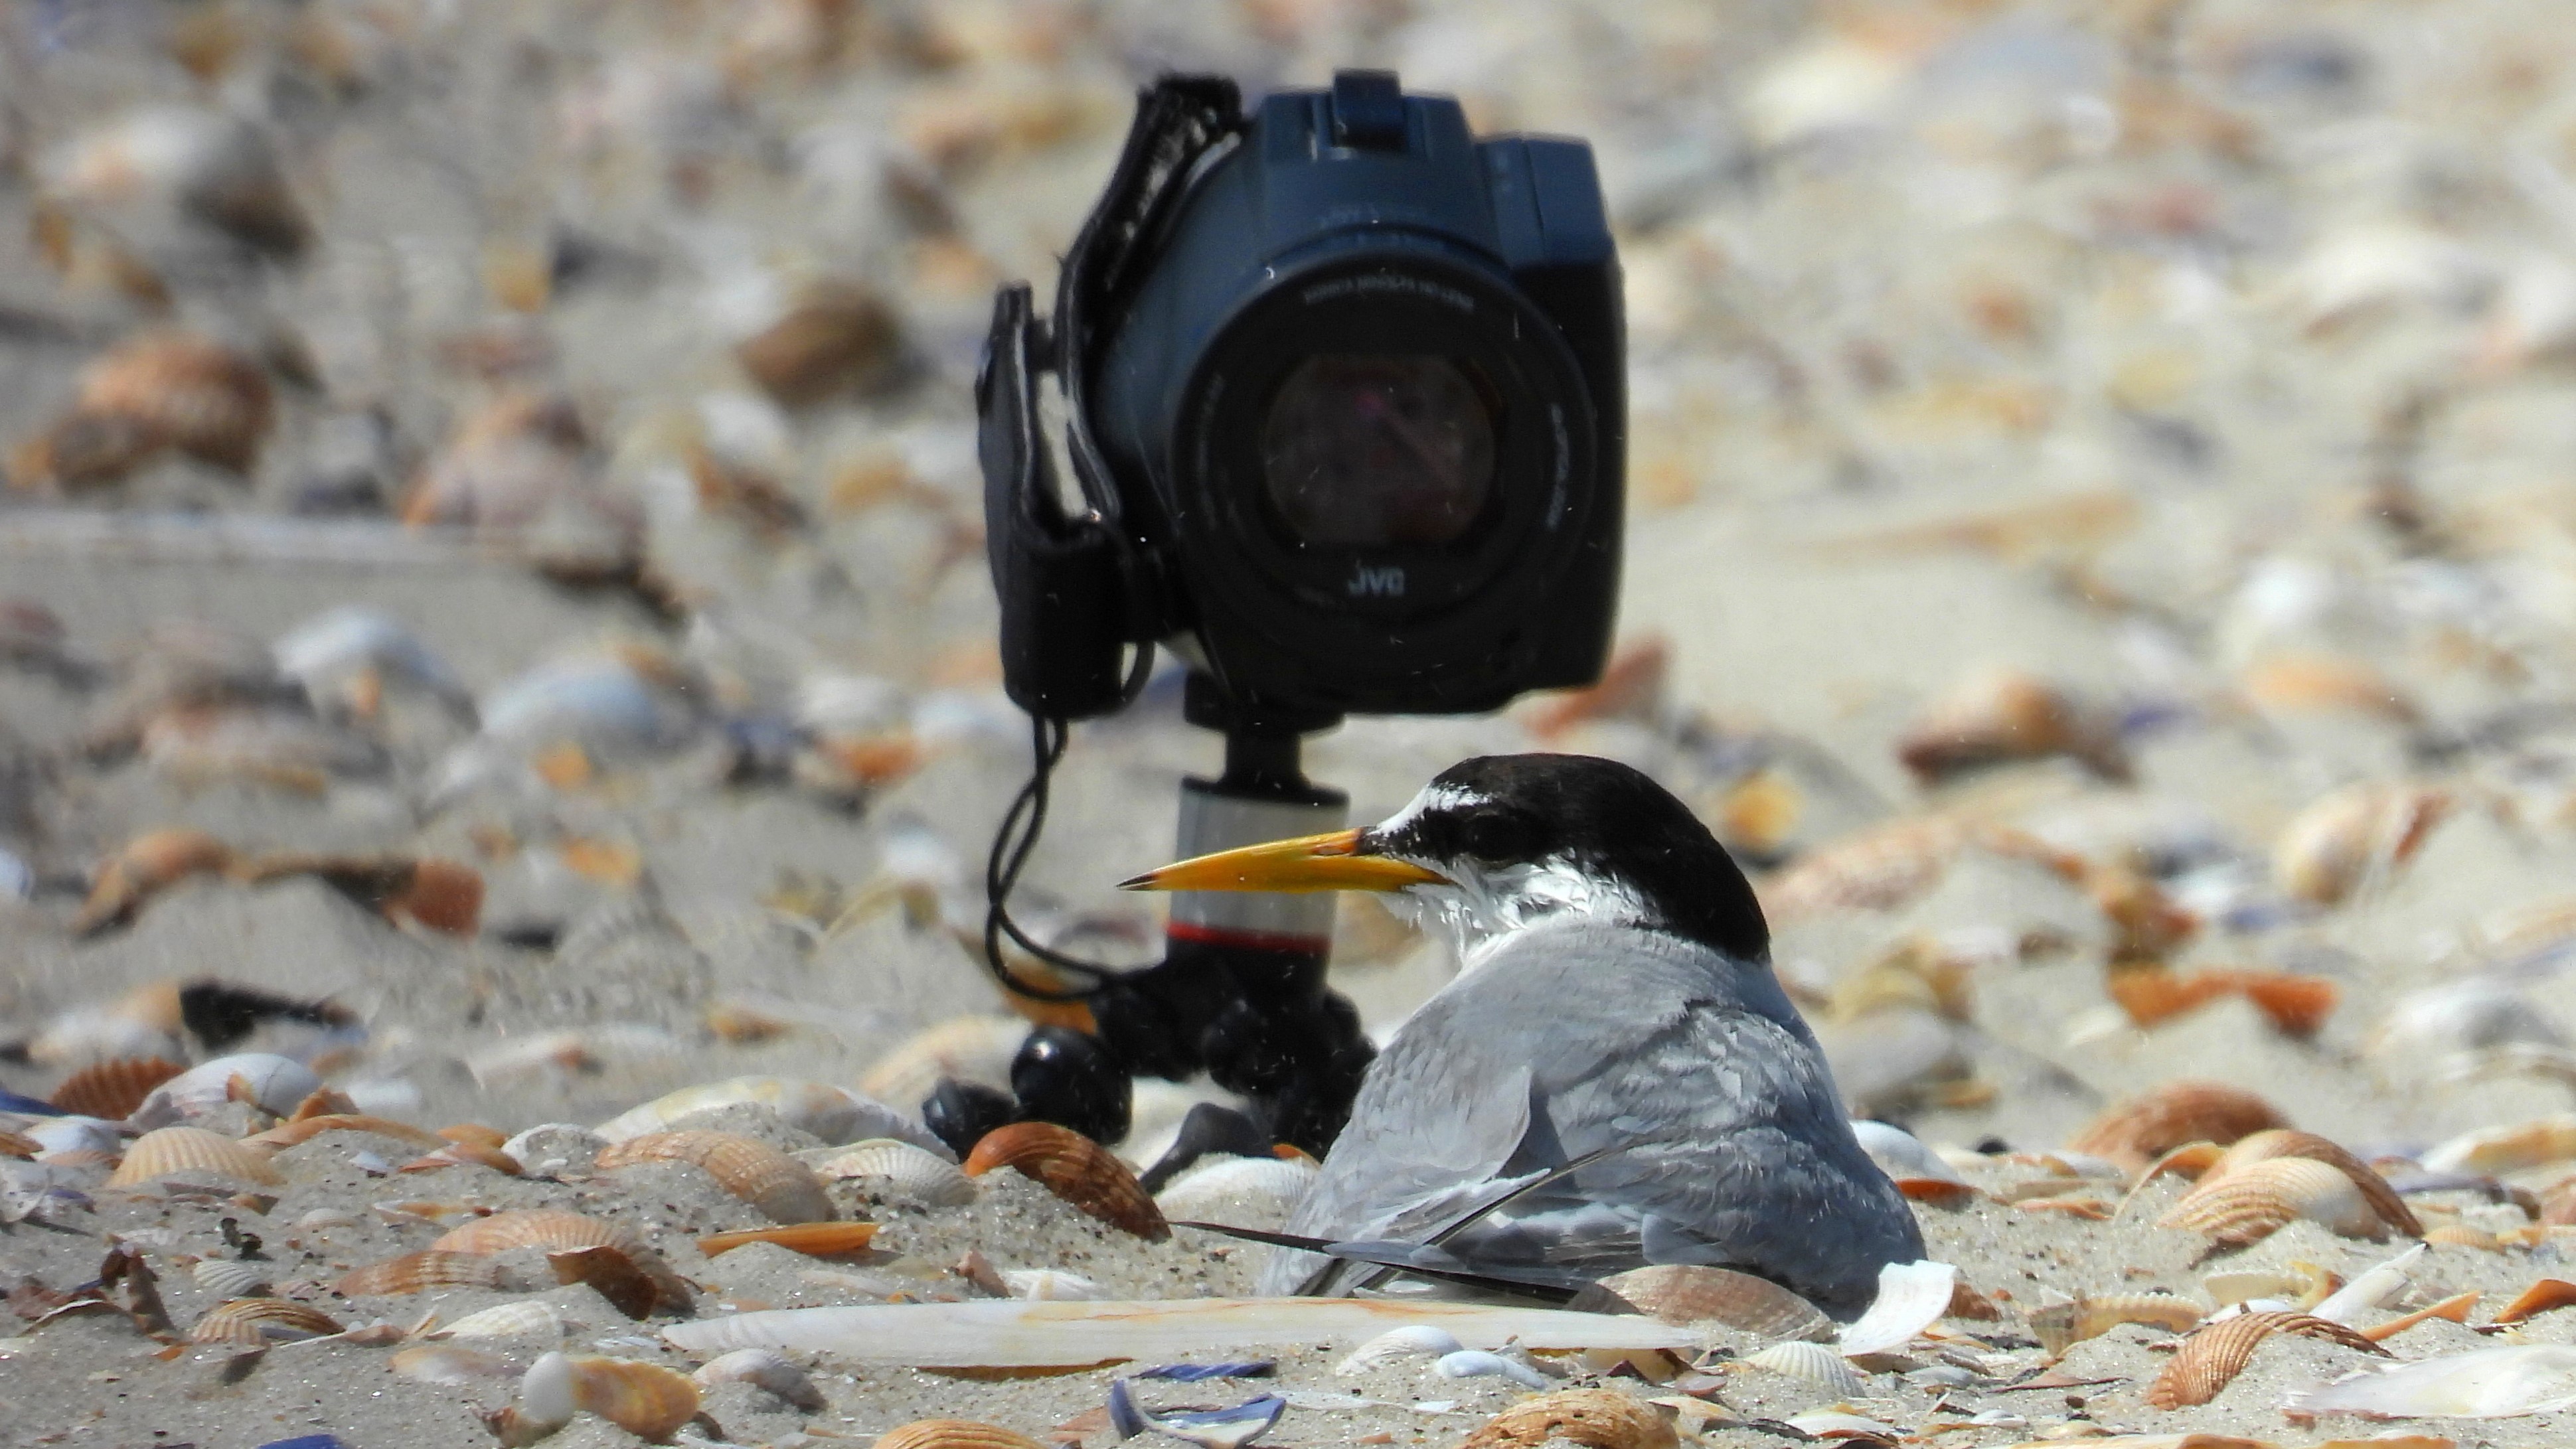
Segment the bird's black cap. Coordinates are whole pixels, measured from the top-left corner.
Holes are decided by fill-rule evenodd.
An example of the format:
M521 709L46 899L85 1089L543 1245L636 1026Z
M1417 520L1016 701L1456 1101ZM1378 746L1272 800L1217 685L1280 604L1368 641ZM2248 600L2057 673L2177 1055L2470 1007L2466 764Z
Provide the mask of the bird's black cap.
M1366 837L1365 849L1422 861L1471 859L1495 868L1562 857L1584 871L1620 880L1638 892L1667 929L1744 960L1766 960L1769 934L1755 893L1727 852L1686 806L1645 774L1617 761L1582 755L1524 754L1469 758L1440 773L1431 789L1449 799Z

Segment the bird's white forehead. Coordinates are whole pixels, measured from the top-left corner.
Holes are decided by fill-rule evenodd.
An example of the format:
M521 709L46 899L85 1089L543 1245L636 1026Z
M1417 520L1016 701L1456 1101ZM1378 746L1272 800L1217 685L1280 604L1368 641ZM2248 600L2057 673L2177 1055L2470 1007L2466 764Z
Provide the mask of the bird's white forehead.
M1384 833L1398 832L1431 812L1445 810L1462 810L1488 803L1490 798L1482 793L1454 785L1435 782L1425 787L1397 813L1379 824L1375 829Z

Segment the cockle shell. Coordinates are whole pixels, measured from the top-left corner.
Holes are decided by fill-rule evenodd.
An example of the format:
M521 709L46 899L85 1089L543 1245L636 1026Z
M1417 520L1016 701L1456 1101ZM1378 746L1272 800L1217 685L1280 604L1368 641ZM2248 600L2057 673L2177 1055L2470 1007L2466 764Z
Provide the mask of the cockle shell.
M2282 1405L2286 1411L2303 1415L2350 1413L2369 1418L2454 1417L2503 1417L2558 1412L2576 1406L2576 1347L2557 1345L2518 1345L2443 1356L2349 1376L2321 1386L2291 1393Z
M232 1101L246 1102L269 1115L283 1117L321 1084L312 1069L285 1057L260 1052L214 1058L154 1088L128 1119L131 1126L144 1129L161 1127L203 1114Z
M432 1250L424 1250L353 1270L334 1282L334 1291L345 1297L398 1296L446 1287L503 1288L505 1278L500 1266L484 1255Z
M876 1440L876 1449L1041 1449L1036 1441L1009 1429L976 1421L953 1419L923 1419L904 1424L888 1431Z
M133 1113L156 1087L186 1072L183 1064L160 1057L124 1058L98 1062L77 1070L56 1087L49 1101L69 1113L111 1120L122 1119Z
M200 1260L191 1269L191 1276L199 1287L224 1299L253 1297L269 1284L268 1269L260 1264L238 1260L209 1258Z
M2405 784L2364 782L2339 789L2310 804L2291 820L2274 843L2273 857L2275 880L2291 895L2321 906L2339 905L2363 885L2381 880L2408 861L2450 808L2450 796L2443 791Z
M605 1245L634 1250L646 1249L641 1237L624 1224L562 1210L522 1208L475 1218L445 1233L428 1246L435 1251L471 1254L490 1254L530 1247L553 1251Z
M1860 1396L1867 1392L1866 1382L1839 1350L1828 1344L1797 1340L1772 1345L1744 1358L1743 1363L1772 1372L1803 1379L1842 1399Z
M266 1151L200 1128L173 1126L146 1133L127 1148L124 1159L107 1183L111 1188L148 1184L168 1176L187 1173L210 1173L262 1185L279 1185L284 1180L270 1163Z
M2221 1247L2236 1247L2257 1241L2289 1222L2305 1217L2345 1236L2376 1236L2384 1231L2383 1221L2353 1180L2339 1168L2306 1158L2276 1158L2262 1161L2202 1183L2159 1219L2157 1226L2203 1232Z
M558 1309L546 1300L531 1298L500 1304L471 1314L437 1330L437 1336L459 1338L540 1337L560 1339L565 1328Z
M750 1348L724 1354L697 1369L691 1376L700 1387L709 1389L726 1382L748 1382L807 1412L821 1411L828 1402L803 1368L772 1349Z
M2374 1169L2337 1143L2315 1134L2288 1129L2273 1129L2248 1135L2228 1147L2206 1173L2204 1182L2224 1177L2257 1162L2292 1157L2322 1162L2340 1169L2353 1183L2383 1222L2405 1236L2421 1237L2422 1225L2403 1199Z
M304 1303L275 1298L239 1298L223 1303L206 1313L190 1331L191 1341L253 1347L342 1332L342 1325L328 1315Z
M1170 1237L1166 1220L1126 1164L1106 1149L1075 1132L1053 1123L1023 1122L997 1129L980 1140L961 1168L970 1178L1006 1165L1015 1168L1086 1214L1150 1241L1162 1241Z
M513 1363L499 1355L455 1344L420 1344L399 1350L388 1358L388 1367L399 1376L450 1387L472 1387L484 1379L504 1377L516 1372Z
M179 882L200 874L226 875L237 867L239 858L229 845L204 832L182 828L151 831L130 840L96 867L90 893L70 926L74 934L85 936L130 921L149 899Z
M746 1076L677 1090L618 1116L594 1130L611 1143L667 1129L684 1117L716 1108L746 1103L770 1109L786 1123L835 1144L878 1138L895 1138L947 1157L947 1149L916 1120L876 1100L823 1083L789 1078Z
M2149 1405L2166 1410L2207 1404L2243 1371L2259 1342L2277 1332L2325 1340L2384 1357L2386 1351L2346 1326L2294 1312L2241 1313L2213 1321L2187 1337L2144 1396Z
M876 1100L899 1104L921 1102L943 1077L1006 1086L1010 1064L1028 1030L1028 1022L1016 1016L971 1015L958 1017L928 1027L895 1046L868 1068L859 1081L859 1091Z
M1804 1297L1765 1279L1727 1269L1696 1265L1657 1265L1626 1271L1601 1280L1599 1286L1662 1321L1679 1325L1713 1322L1767 1339L1822 1339L1834 1336L1835 1324Z
M881 1138L863 1141L842 1149L826 1149L805 1155L818 1176L827 1179L863 1179L872 1191L932 1206L962 1206L976 1200L977 1185L947 1159L901 1140Z
M300 1144L327 1133L344 1131L366 1133L393 1138L421 1146L439 1146L444 1140L421 1128L389 1119L361 1113L325 1113L289 1121L249 1137L245 1141L282 1149Z
M714 1234L697 1240L702 1254L711 1258L749 1243L766 1243L810 1256L829 1257L853 1254L866 1250L878 1230L873 1223L819 1221L766 1228L758 1228Z
M2078 1297L2069 1302L2042 1307L2028 1315L2032 1333L2051 1357L2063 1355L2072 1345L2098 1336L2124 1323L2143 1323L2175 1333L2186 1333L2205 1316L2199 1304L2172 1294L2144 1293Z
M2255 1132L2288 1126L2286 1119L2267 1102L2252 1093L2216 1082L2177 1080L2098 1118L2067 1143L2069 1150L2106 1157L2134 1173L2172 1149L2193 1141L2228 1145Z
M709 1131L653 1132L614 1142L598 1154L593 1165L598 1172L649 1162L684 1162L704 1170L733 1196L759 1209L774 1222L802 1224L828 1220L834 1215L831 1201L812 1170L780 1150L749 1136Z
M2424 1153L2420 1164L2429 1171L2461 1171L2492 1174L2511 1172L2576 1158L2576 1114L2560 1114L2517 1124L2479 1129L2450 1138Z
M1198 1220L1272 1231L1282 1229L1311 1189L1320 1169L1313 1161L1272 1157L1214 1157L1190 1169L1165 1187L1154 1199L1166 1220Z
M695 1416L700 1397L697 1385L677 1371L638 1361L548 1352L524 1376L516 1403L487 1420L505 1446L532 1444L569 1422L577 1411L593 1412L646 1441L663 1442Z

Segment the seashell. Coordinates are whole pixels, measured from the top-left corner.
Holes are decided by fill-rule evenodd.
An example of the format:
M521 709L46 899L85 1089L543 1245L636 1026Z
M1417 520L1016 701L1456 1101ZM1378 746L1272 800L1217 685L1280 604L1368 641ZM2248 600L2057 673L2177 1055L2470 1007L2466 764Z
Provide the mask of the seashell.
M589 1285L626 1317L641 1320L664 1306L683 1307L691 1300L687 1291L665 1267L659 1274L648 1271L644 1260L650 1255L634 1253L619 1247L602 1245L554 1251L545 1256L559 1283ZM664 1292L665 1281L675 1286L676 1292Z
M953 1419L925 1419L910 1422L889 1430L876 1440L876 1449L1041 1449L1037 1442L1012 1430L976 1421Z
M2484 1295L2472 1289L2411 1313L2358 1330L2362 1336L2375 1343L2382 1343L2421 1323L2437 1319L2466 1325L2468 1316Z
M606 1142L586 1127L567 1123L548 1123L529 1128L504 1141L500 1147L530 1175L551 1177L573 1170L586 1171Z
M2351 1413L2373 1418L2454 1417L2488 1418L2559 1412L2576 1405L2576 1347L2557 1345L2516 1345L2402 1363L2390 1369L2348 1376L2318 1387L2291 1392L2282 1404L2285 1411L2297 1415Z
M2074 1344L2094 1338L2124 1323L2143 1323L2175 1333L2189 1332L2204 1316L2202 1308L2188 1300L2165 1292L2078 1297L2070 1302L2043 1307L2028 1315L2032 1333L2051 1357L2061 1356Z
M78 1069L57 1086L49 1100L51 1104L73 1114L111 1120L124 1119L134 1112L157 1086L183 1074L186 1067L163 1057L112 1059Z
M299 1122L322 1116L360 1114L360 1109L355 1101L345 1093L326 1086L317 1089L302 1100L288 1116L288 1122Z
M829 1198L812 1170L777 1148L747 1136L708 1131L653 1132L613 1142L594 1159L593 1170L608 1171L645 1162L667 1161L686 1162L708 1173L733 1196L752 1205L779 1224L809 1224L829 1220L834 1214Z
M809 1413L825 1409L827 1401L805 1370L773 1349L749 1348L725 1354L698 1368L691 1376L703 1389L729 1382L748 1382Z
M1657 1265L1627 1271L1600 1280L1600 1286L1659 1320L1678 1325L1712 1322L1768 1339L1822 1339L1834 1336L1834 1322L1805 1298L1765 1279L1727 1269L1695 1265Z
M573 1212L550 1209L518 1209L478 1217L449 1231L428 1245L434 1251L468 1254L494 1254L520 1248L538 1248L549 1252L597 1246L612 1246L631 1251L649 1251L639 1236L626 1225Z
M866 1251L878 1229L873 1223L819 1221L775 1227L749 1229L715 1234L698 1240L698 1247L709 1259L749 1243L767 1243L813 1257L837 1257Z
M2268 712L2349 711L2377 716L2397 724L2413 724L2421 716L2413 700L2384 674L2361 661L2318 655L2294 655L2266 660L2249 667L2237 680L2239 688L2252 703Z
M2426 1256L2428 1249L2420 1242L2368 1270L2316 1302L2308 1311L2317 1317L2358 1327L2353 1320L2365 1312L2385 1306L2405 1290L2410 1281L2409 1270Z
M397 1170L405 1173L437 1170L457 1165L475 1165L509 1176L521 1176L522 1169L516 1161L498 1149L460 1142L448 1142L436 1150L401 1165Z
M516 1371L510 1360L496 1354L455 1344L420 1344L396 1351L388 1360L390 1370L400 1376L443 1386L472 1387L484 1379L507 1376Z
M141 1130L161 1127L209 1112L229 1102L244 1102L272 1116L283 1117L321 1084L314 1071L300 1063L274 1054L252 1053L217 1057L155 1087L127 1121Z
M2328 1164L2294 1156L2257 1162L2197 1186L2160 1219L2157 1226L2203 1232L2221 1247L2240 1247L2259 1240L2290 1221L2306 1218L2345 1236L2374 1236L2384 1231L2383 1221L2347 1173Z
M1877 1295L1862 1316L1841 1330L1836 1344L1845 1355L1859 1356L1899 1349L1947 1313L1958 1286L1958 1270L1952 1265L1924 1260L1882 1265Z
M178 104L140 106L75 137L45 159L43 174L49 191L85 208L162 207L279 260L292 259L310 243L313 230L285 181L273 148L260 128L215 109ZM210 37L201 44L222 54L232 41Z
M894 309L872 290L848 281L818 285L775 322L737 345L734 356L754 382L782 406L803 407L843 393L864 391L881 385L893 375L901 343L900 325Z
M2340 904L2365 885L2383 880L2408 861L2447 812L2451 801L2447 792L2410 785L2365 781L2334 791L2299 811L2276 839L2273 853L2274 879L2292 896L2324 907Z
M500 1267L484 1255L434 1250L424 1250L353 1270L333 1283L333 1291L345 1297L402 1296L437 1288L504 1288L506 1279Z
M2256 1162L2291 1157L2323 1162L2344 1171L2383 1222L2408 1237L2421 1237L2421 1225L2402 1197L2376 1171L2342 1146L2318 1135L2287 1129L2273 1129L2248 1135L2227 1148L2210 1168L2204 1182L2230 1174Z
M2102 1156L2134 1173L2175 1148L2195 1141L2228 1145L2255 1132L2288 1126L2285 1118L2267 1102L2251 1093L2216 1082L2178 1081L2166 1085L2095 1120L2067 1144L2070 1150Z
M1958 1172L1937 1153L1909 1133L1885 1123L1863 1119L1850 1123L1855 1138L1875 1163L1894 1180L1918 1179L1961 1182Z
M1036 1301L1108 1301L1113 1295L1095 1280L1080 1275L1053 1269L1016 1269L1003 1271L1000 1276L1012 1298Z
M96 416L74 411L58 418L42 431L10 450L5 464L9 480L16 488L74 491L116 483L159 453L164 445L138 420L114 416Z
M471 937L478 928L485 883L474 868L445 860L388 855L334 855L286 852L264 857L244 868L239 874L255 884L296 876L312 876L395 924L409 923L446 934Z
M202 336L180 332L161 332L132 339L95 361L81 376L74 406L76 414L89 419L112 419L135 426L154 447L168 447L205 463L241 474L252 470L275 417L274 396L266 374L257 362Z
M175 1125L148 1132L129 1145L122 1162L107 1182L109 1187L127 1187L151 1183L176 1174L203 1173L225 1176L266 1186L282 1185L283 1179L270 1163L266 1151L203 1129Z
M1619 645L1594 685L1554 695L1527 717L1529 732L1540 741L1550 741L1590 721L1622 719L1651 720L1666 696L1671 660L1670 642L1657 634Z
M822 1158L812 1164L817 1175L826 1179L862 1179L871 1184L871 1190L932 1206L964 1206L977 1197L976 1184L947 1159L906 1142L890 1139L871 1139L840 1149L828 1149L813 1155Z
M2491 1174L2512 1172L2576 1158L2576 1114L2560 1114L2512 1125L2479 1129L2448 1139L2423 1154L2421 1164L2427 1171L2461 1171Z
M1334 1369L1338 1376L1353 1376L1401 1359L1415 1357L1438 1357L1459 1351L1463 1346L1457 1338L1446 1330L1430 1325L1410 1325L1391 1329L1368 1340L1343 1359Z
M611 1143L668 1129L685 1116L721 1107L746 1104L768 1108L790 1126L813 1134L830 1144L852 1143L865 1139L894 1138L946 1157L949 1151L916 1120L876 1100L823 1083L789 1078L746 1076L677 1090L598 1126L597 1133Z
M2534 1283L2497 1314L2493 1321L2498 1324L2518 1323L2547 1312L2576 1304L2576 1283L2556 1278L2542 1278Z
M1839 1349L1824 1343L1795 1340L1774 1344L1742 1360L1746 1365L1805 1380L1842 1399L1866 1395L1867 1383Z
M1434 1370L1441 1377L1455 1379L1478 1377L1500 1377L1509 1378L1533 1390L1544 1390L1549 1386L1546 1378L1528 1365L1498 1353L1482 1350L1460 1350L1440 1357L1434 1364Z
M199 1287L223 1299L254 1297L268 1285L268 1272L262 1265L238 1260L209 1258L198 1261L191 1269L191 1276Z
M419 638L391 615L372 607L351 605L334 608L303 622L275 640L269 649L281 674L298 682L316 709L334 709L363 718L379 713L383 683L389 680L426 690L452 713L470 722L475 714L471 693L453 671Z
M2501 1242L2496 1235L2483 1229L2460 1223L2446 1223L2428 1229L2423 1236L2423 1242L2438 1246L2457 1246L2488 1252L2501 1251Z
M640 1438L661 1443L696 1416L699 1399L698 1385L674 1370L636 1361L548 1352L523 1377L516 1403L487 1420L504 1445L530 1444L570 1422L576 1410L597 1414Z
M564 1331L563 1321L557 1309L544 1299L529 1298L496 1305L469 1315L439 1329L435 1336L453 1338L538 1337L559 1339Z
M969 1015L950 1019L919 1031L880 1057L860 1078L858 1091L882 1102L919 1103L945 1077L1003 1087L1009 1080L1009 1066L1027 1033L1027 1021L1015 1016Z
M1459 1449L1537 1449L1551 1440L1564 1439L1596 1449L1677 1449L1679 1442L1671 1413L1660 1406L1612 1389L1574 1389L1542 1394L1518 1402L1492 1417L1460 1443Z
M235 871L240 861L229 846L200 830L168 829L144 833L126 843L96 868L88 897L70 926L75 935L85 936L130 922L147 901L181 881L203 874L223 875Z
M1173 1180L1154 1200L1166 1220L1197 1220L1274 1231L1284 1227L1313 1186L1320 1170L1314 1162L1273 1157L1224 1157L1210 1159Z
M2188 1336L2144 1396L2148 1405L2166 1410L2207 1404L2243 1371L2260 1341L2278 1332L2320 1339L2384 1357L2385 1351L2350 1328L2295 1312L2242 1313L2214 1321Z
M217 1306L204 1315L190 1331L190 1341L256 1347L343 1332L342 1324L305 1303L276 1298L238 1298Z
M1922 784L1931 785L1984 766L2062 756L2078 761L2106 780L2127 780L2131 770L2114 728L2047 682L2018 671L1997 671L1971 678L1933 703L1922 718L1900 735L1895 745L1899 760Z
M0 1129L0 1155L20 1159L33 1159L45 1150L37 1140Z
M2144 1029L2230 995L2243 995L2283 1034L2302 1038L2315 1034L2340 1000L2340 989L2326 978L2244 970L2214 969L2184 973L2158 967L2113 970L2105 986L2133 1023Z
M300 1144L327 1133L342 1131L367 1133L388 1137L423 1146L439 1146L443 1140L421 1128L393 1120L360 1113L327 1113L293 1120L248 1137L245 1141L281 1149Z
M1164 1217L1124 1162L1086 1137L1053 1123L1024 1122L997 1129L980 1140L961 1168L970 1178L1003 1166L1014 1167L1086 1214L1150 1241L1165 1241L1170 1233Z

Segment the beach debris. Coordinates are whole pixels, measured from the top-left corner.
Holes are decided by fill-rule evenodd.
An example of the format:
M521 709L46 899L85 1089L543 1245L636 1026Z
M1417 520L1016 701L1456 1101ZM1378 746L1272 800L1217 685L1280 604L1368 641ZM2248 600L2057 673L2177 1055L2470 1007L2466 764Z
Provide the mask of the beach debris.
M275 150L261 130L243 119L207 107L167 103L141 106L78 134L46 158L41 172L48 192L74 207L116 216L140 211L173 214L270 258L289 261L312 242L312 226L284 179Z
M474 1387L487 1380L512 1376L519 1372L514 1362L498 1354L457 1344L425 1343L399 1349L388 1358L388 1368L399 1376L450 1387Z
M746 1076L676 1090L599 1125L594 1131L612 1144L649 1133L666 1131L696 1113L734 1105L755 1105L775 1112L786 1125L811 1133L832 1145L881 1138L894 1138L948 1159L953 1155L915 1119L872 1098L824 1083L789 1078Z
M891 380L899 356L901 336L898 314L876 291L854 282L830 281L815 284L770 325L739 343L734 354L746 374L777 403L790 408L807 407L842 394L864 392Z
M904 1141L880 1137L806 1155L816 1175L827 1180L857 1180L886 1195L937 1207L963 1206L976 1200L977 1184L947 1158Z
M2576 1346L2524 1344L2439 1356L2343 1377L2327 1384L2289 1393L2282 1410L2297 1420L2336 1412L2378 1419L2429 1417L2496 1418L2558 1412L2576 1406Z
M2261 1341L2277 1332L2315 1338L2385 1357L2386 1351L2346 1326L2296 1312L2249 1312L2216 1319L2186 1337L2174 1356L2147 1391L2145 1400L2153 1407L2167 1410L2208 1403L2241 1373Z
M258 1297L270 1284L271 1269L269 1265L234 1259L205 1258L190 1266L190 1276L198 1287L223 1299Z
M2123 1324L2140 1323L2177 1333L2189 1332L2205 1315L2200 1305L2174 1294L2154 1292L2079 1296L2067 1302L2040 1307L2028 1315L2032 1333L2051 1357L2062 1356L2069 1347L2107 1332Z
M139 835L101 862L94 874L92 888L72 926L75 935L89 935L130 922L145 902L180 882L201 875L229 875L239 862L231 848L202 830L165 829Z
M174 1125L145 1133L128 1147L120 1164L108 1180L109 1188L147 1185L172 1176L204 1173L267 1186L282 1185L283 1179L270 1162L267 1151L201 1128Z
M1339 1362L1334 1371L1339 1376L1353 1376L1405 1358L1424 1357L1435 1359L1464 1349L1457 1338L1445 1329L1427 1323L1392 1328L1367 1340Z
M1654 1403L1611 1389L1572 1389L1543 1394L1523 1400L1494 1415L1461 1442L1459 1449L1538 1449L1551 1440L1563 1439L1595 1449L1677 1449L1679 1441L1671 1412Z
M2418 1243L2367 1270L2307 1309L2313 1316L2358 1328L2356 1320L2363 1313L2386 1306L2409 1286L2410 1271L2429 1251L2425 1244Z
M779 1149L749 1136L709 1131L650 1132L611 1141L594 1159L593 1170L605 1172L648 1162L682 1162L703 1170L730 1194L760 1210L774 1222L785 1224L815 1224L835 1216L821 1182L811 1169Z
M1012 1167L1088 1215L1152 1242L1169 1238L1167 1221L1124 1162L1106 1149L1068 1128L1045 1122L1023 1122L994 1130L977 1143L961 1168L971 1178L1004 1166Z
M2277 1109L2255 1094L2222 1083L2192 1080L2172 1082L2103 1115L2067 1142L2068 1150L2105 1157L2131 1172L2139 1172L2167 1153L2192 1142L2205 1142L2225 1146L2254 1133L2290 1125Z
M1534 1390L1545 1390L1549 1381L1526 1363L1492 1351L1463 1349L1440 1356L1434 1363L1434 1370L1443 1378L1458 1379L1487 1376L1508 1378Z
M513 1405L485 1417L488 1426L505 1447L535 1443L565 1427L581 1410L599 1415L641 1439L663 1442L696 1416L700 1390L690 1378L671 1369L639 1361L549 1351L529 1367Z
M388 684L420 689L455 716L471 724L476 716L472 693L441 658L410 629L385 611L362 605L347 605L313 616L277 638L270 647L279 672L297 682L314 708L362 720L379 716Z
M364 1113L325 1113L319 1115L295 1118L242 1139L247 1142L279 1149L295 1146L332 1132L355 1132L389 1137L419 1146L434 1148L450 1144L435 1134L409 1124Z
M2542 1278L2533 1283L2497 1314L2492 1321L2498 1324L2514 1324L2557 1309L2576 1305L2576 1282L2555 1278Z
M767 1243L809 1256L825 1258L856 1254L867 1250L878 1229L874 1223L815 1221L765 1228L756 1228L723 1232L698 1239L698 1248L709 1259L750 1243Z
M1202 1364L1186 1363L1155 1366L1133 1371L1126 1376L1133 1379L1166 1380L1176 1382L1201 1382L1215 1379L1270 1377L1277 1368L1276 1360L1256 1360Z
M658 1275L647 1271L640 1257L616 1246L599 1245L546 1252L545 1258L558 1283L587 1285L627 1318L640 1320L665 1309L685 1310L692 1301L687 1288L665 1269ZM673 1285L666 1293L664 1282Z
M2273 846L2274 877L2291 896L2322 907L2342 904L2363 887L2384 882L2409 861L2451 808L2448 792L2412 785L2365 781L2334 791L2307 806L2285 826Z
M2222 968L2176 971L2159 966L2125 967L2115 965L2106 978L2106 988L2133 1024L2146 1029L2226 997L2241 996L2265 1016L2277 1031L2299 1039L2314 1036L2340 1001L2340 989L2330 979L2279 972Z
M2382 1221L2402 1235L2420 1238L2422 1226L2404 1200L2377 1171L2343 1146L2319 1135L2290 1129L2271 1129L2249 1135L2228 1146L2209 1167L2201 1180L2205 1184L2256 1163L2283 1158L2300 1158L2326 1163L2345 1173Z

